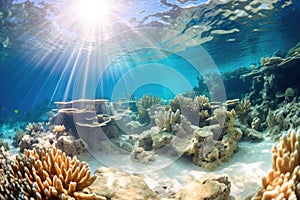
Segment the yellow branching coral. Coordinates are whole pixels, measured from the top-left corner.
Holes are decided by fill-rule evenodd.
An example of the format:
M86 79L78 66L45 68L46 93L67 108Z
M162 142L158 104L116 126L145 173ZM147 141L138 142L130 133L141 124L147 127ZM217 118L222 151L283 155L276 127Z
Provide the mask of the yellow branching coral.
M150 121L149 112L151 108L152 107L158 105L162 105L162 101L159 97L151 95L144 95L139 99L137 100L136 105L138 109L139 117L140 122L143 123L149 123Z
M251 102L247 99L243 99L240 104L236 106L236 113L240 122L243 124L247 124L247 120L248 114L250 111L251 106Z
M196 96L194 100L194 102L198 104L199 108L199 110L206 110L210 108L210 105L208 97L207 97L204 95L199 95L201 96Z
M55 133L59 133L64 132L66 128L65 127L64 125L55 125L53 129L54 134Z
M274 199L278 200L289 199L300 199L300 154L300 130L297 131L293 130L289 130L288 134L281 136L280 143L276 149L275 145L272 149L272 168L266 177L262 178L262 187L257 196L252 199L256 200L270 200Z
M40 200L45 199L54 200L61 200L82 199L83 193L80 193L83 189L92 184L96 178L95 176L91 177L91 173L88 166L85 162L81 162L75 157L72 158L65 155L62 151L53 148L48 151L44 149L38 152L35 150L25 150L24 154L18 155L11 163L6 173L6 179L4 185L4 190L0 193L7 198L12 200L17 199L19 200L24 199L33 199ZM86 199L93 199L94 194L85 194Z

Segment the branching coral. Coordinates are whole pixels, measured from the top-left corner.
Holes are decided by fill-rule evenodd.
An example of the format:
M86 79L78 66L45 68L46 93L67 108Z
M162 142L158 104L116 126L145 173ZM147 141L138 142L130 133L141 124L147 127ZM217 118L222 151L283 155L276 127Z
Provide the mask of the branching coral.
M250 111L251 106L251 102L247 99L243 99L240 104L237 105L235 110L239 120L242 124L247 125L248 114Z
M173 125L179 122L180 118L180 113L178 109L176 112L172 112L172 111L170 108L167 112L166 110L159 111L157 115L156 114L155 122L158 127L162 130L164 130L168 132L172 132L172 125Z
M54 134L55 133L59 133L64 132L66 128L65 127L64 125L55 125L53 129Z
M31 199L54 199L82 199L82 196L85 196L85 199L93 199L94 194L84 194L80 192L86 187L92 184L96 177L91 177L91 173L88 166L85 162L81 162L75 157L68 157L61 151L54 148L48 151L44 149L38 152L35 150L25 150L24 154L20 154L11 162L6 171L6 178L4 182L3 190L0 194L6 198L14 200Z
M272 168L266 177L262 178L262 187L255 198L255 200L288 199L300 199L300 158L299 154L300 150L300 130L294 130L292 129L288 131L288 134L282 136L277 149L275 146L272 149Z
M208 110L210 107L209 99L205 96L203 95L199 95L201 96L196 96L194 100L194 102L198 104L199 110Z
M39 132L43 132L44 130L44 124L42 123L28 123L25 129L26 134L32 135Z
M162 104L162 100L158 97L151 95L144 95L144 96L137 100L136 105L138 109L139 117L141 123L148 123L150 122L150 118L148 112L150 111L151 107L156 105L160 105Z
M199 96L196 96L194 100L192 98L186 97L180 94L173 98L175 99L170 101L170 106L173 112L175 112L180 109L180 113L186 117L188 121L189 121L194 125L198 126L202 126L206 125L206 120L209 116L209 112L207 111L211 108L210 107L209 99L203 95Z

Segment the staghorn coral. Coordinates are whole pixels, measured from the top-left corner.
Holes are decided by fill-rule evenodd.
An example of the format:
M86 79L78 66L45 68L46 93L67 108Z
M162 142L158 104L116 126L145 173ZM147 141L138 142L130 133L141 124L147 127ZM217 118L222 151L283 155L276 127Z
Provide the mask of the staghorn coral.
M300 199L300 158L299 156L300 148L299 144L300 140L300 130L290 129L287 134L283 135L280 140L278 147L273 146L272 151L272 168L268 174L262 180L262 187L258 193L256 197L252 198L255 200L288 199Z
M91 177L91 173L88 166L85 162L81 162L75 157L68 157L61 151L54 148L48 151L44 149L40 151L32 150L25 150L24 154L17 155L15 159L12 160L5 172L6 176L1 193L1 195L12 200L33 199L39 200L40 199L70 199L93 199L94 194L85 194L81 193L82 190L93 183L96 177Z

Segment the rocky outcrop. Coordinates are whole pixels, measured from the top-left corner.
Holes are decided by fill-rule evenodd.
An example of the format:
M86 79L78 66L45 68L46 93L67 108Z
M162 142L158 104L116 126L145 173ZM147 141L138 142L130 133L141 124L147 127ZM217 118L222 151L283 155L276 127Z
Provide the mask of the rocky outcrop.
M221 176L217 177L212 175L208 175L201 178L190 183L181 189L176 193L175 198L177 200L227 200L229 197L231 184L226 176Z
M118 200L160 200L159 196L153 191L149 188L145 181L139 175L127 173L113 168L99 167L95 172L96 179L92 185L88 187L89 191L101 197L106 197L103 199Z

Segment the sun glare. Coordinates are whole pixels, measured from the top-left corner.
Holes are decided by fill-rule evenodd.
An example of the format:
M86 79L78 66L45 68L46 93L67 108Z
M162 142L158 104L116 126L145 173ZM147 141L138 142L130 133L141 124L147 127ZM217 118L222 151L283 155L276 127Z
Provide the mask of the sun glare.
M96 25L100 25L106 23L108 23L111 10L112 6L110 5L109 1L105 0L77 0L76 9L76 13L82 22L86 24L87 25L92 25L92 26Z

